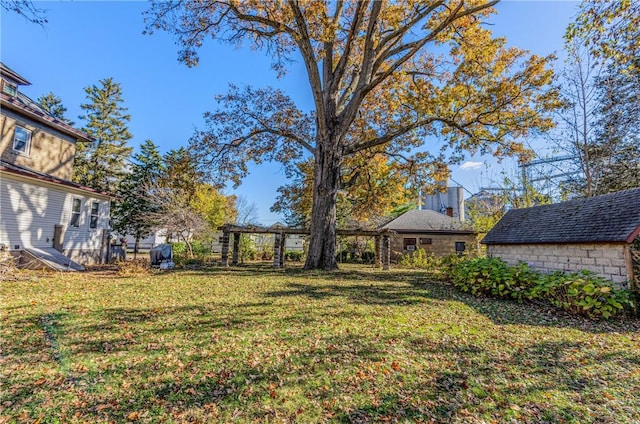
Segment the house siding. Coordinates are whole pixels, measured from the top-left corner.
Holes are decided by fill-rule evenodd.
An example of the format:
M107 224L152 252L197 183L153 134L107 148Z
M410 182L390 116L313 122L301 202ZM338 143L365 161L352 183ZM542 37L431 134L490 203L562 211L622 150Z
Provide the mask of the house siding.
M33 247L53 247L54 225L64 225L63 253L78 262L86 264L99 262L102 254L104 233L109 227L109 199L71 188L45 182L24 178L7 173L0 173L0 244L4 244L11 252ZM81 198L80 224L78 228L69 228L73 198ZM99 202L97 228L93 229L89 228L91 203L95 201Z
M632 272L628 267L625 251L630 247L625 243L569 243L565 244L497 244L487 245L487 253L489 257L499 257L512 266L524 261L537 270L544 272L560 271L567 272L575 272L581 270L591 271L611 281L620 288L628 288L628 282L631 278Z
M0 118L0 158L4 161L65 180L71 180L73 169L73 160L75 152L75 139L60 132L17 114L10 110L3 108ZM13 151L13 138L16 124L32 132L30 150L27 155Z

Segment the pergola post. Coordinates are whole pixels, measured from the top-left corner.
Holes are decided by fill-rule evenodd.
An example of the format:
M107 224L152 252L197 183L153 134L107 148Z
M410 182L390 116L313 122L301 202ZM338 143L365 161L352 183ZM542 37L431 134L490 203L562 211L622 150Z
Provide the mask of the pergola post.
M374 267L376 268L380 268L381 266L381 237L382 236L378 235L373 239L375 239L374 248Z
M234 236L233 244L232 261L232 265L238 265L239 253L239 246L241 233L236 232L232 235Z
M284 268L285 258L285 252L286 238L286 234L282 233L280 237L280 266Z
M273 265L274 267L279 268L281 265L281 257L280 259L281 253L281 242L282 234L280 233L275 233L274 236L274 244Z
M230 236L229 231L228 229L223 229L222 243L221 252L221 264L224 268L229 266L229 240Z
M384 234L382 237L382 259L383 265L382 263L383 270L389 270L390 268L390 238L389 234Z

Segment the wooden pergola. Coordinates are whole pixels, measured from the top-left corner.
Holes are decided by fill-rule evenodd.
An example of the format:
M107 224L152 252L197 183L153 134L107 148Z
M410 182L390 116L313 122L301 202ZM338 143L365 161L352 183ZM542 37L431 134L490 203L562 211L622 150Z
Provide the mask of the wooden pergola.
M230 235L234 234L231 259L231 265L237 265L239 260L239 242L241 234L274 234L274 244L273 267L284 267L285 240L287 235L310 235L310 229L300 228L278 227L244 226L240 226L232 224L226 224L218 228L223 232L221 253L222 257L222 266L229 266ZM347 229L337 229L337 235L342 236L355 236L374 237L375 241L375 258L374 263L376 267L382 266L383 270L388 270L390 266L390 238L392 231L387 229L383 230Z

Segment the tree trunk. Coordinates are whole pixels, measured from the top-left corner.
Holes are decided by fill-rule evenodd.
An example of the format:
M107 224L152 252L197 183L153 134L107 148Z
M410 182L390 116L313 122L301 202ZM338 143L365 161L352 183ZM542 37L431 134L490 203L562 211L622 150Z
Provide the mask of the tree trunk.
M336 208L337 196L340 185L341 152L338 141L328 138L324 140L318 140L315 158L314 189L313 204L311 217L310 240L307 256L304 268L309 269L337 270L336 253Z

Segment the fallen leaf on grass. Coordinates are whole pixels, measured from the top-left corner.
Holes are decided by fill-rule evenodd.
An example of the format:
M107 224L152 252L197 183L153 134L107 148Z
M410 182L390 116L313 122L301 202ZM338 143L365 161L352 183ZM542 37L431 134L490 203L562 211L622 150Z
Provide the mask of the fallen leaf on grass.
M139 419L140 417L140 413L136 411L132 412L127 415L127 420L130 421L135 421Z

